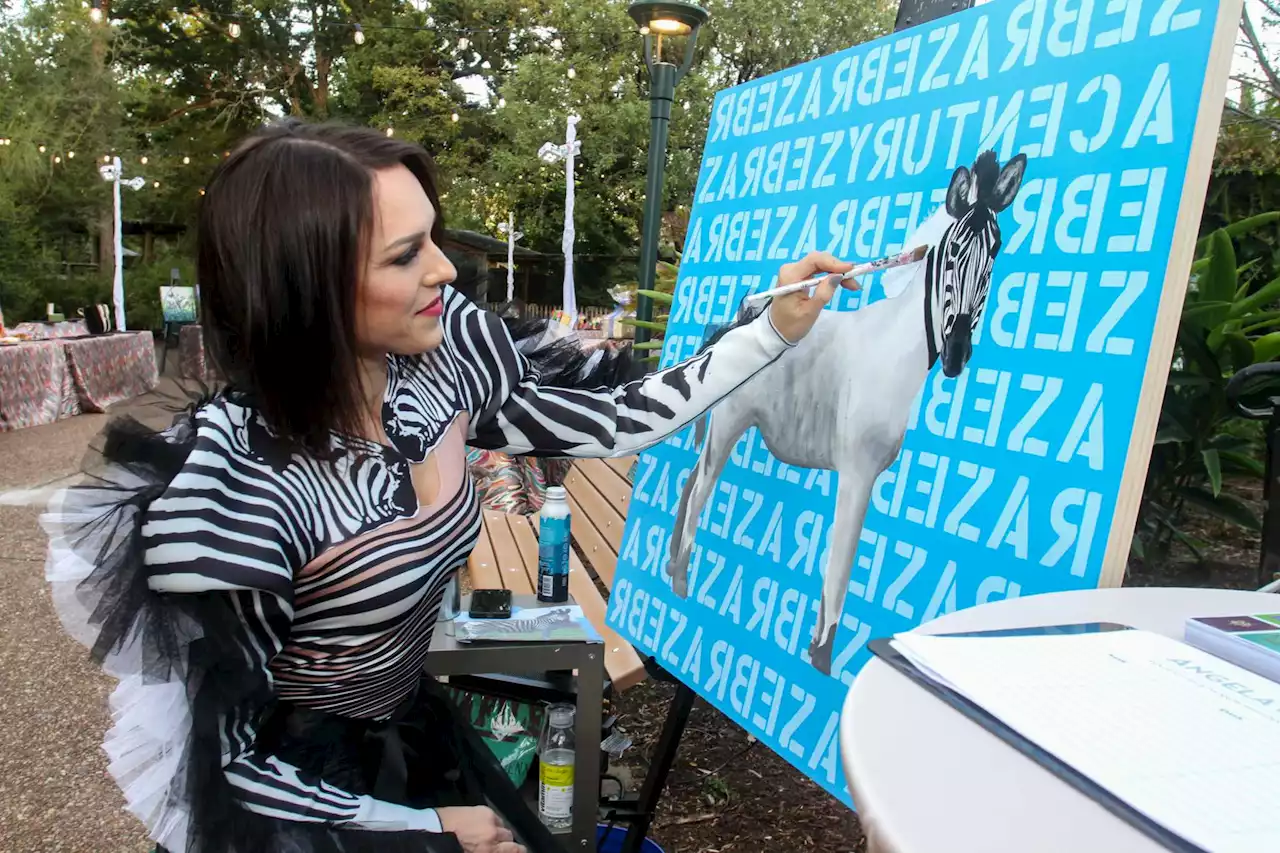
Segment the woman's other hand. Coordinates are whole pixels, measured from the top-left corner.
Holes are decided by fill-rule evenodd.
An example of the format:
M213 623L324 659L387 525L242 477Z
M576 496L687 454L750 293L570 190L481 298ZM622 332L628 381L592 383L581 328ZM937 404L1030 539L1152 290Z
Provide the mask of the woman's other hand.
M811 252L800 260L783 266L778 275L778 286L800 282L822 273L833 274L816 287L813 296L808 296L804 290L775 297L770 304L770 317L775 328L782 337L792 344L798 343L810 330L819 317L819 313L835 294L836 287L840 284L851 291L860 288L855 280L840 280L838 276L852 269L853 264L837 259L827 252Z
M488 807L444 807L436 809L444 832L454 834L458 839L465 853L527 853L526 848L514 842L512 833L504 826L496 813Z

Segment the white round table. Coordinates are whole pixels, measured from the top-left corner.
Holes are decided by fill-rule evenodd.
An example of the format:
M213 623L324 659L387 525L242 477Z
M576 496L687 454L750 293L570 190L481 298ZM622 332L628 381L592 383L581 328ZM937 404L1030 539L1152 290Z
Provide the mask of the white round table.
M850 790L872 853L1157 853L1164 848L875 657L858 674L846 698L840 725L841 754ZM995 602L942 616L915 630L931 634L1089 622L1115 622L1181 639L1187 617L1275 612L1280 606L1280 596L1256 592L1170 588L1120 588L1044 594Z

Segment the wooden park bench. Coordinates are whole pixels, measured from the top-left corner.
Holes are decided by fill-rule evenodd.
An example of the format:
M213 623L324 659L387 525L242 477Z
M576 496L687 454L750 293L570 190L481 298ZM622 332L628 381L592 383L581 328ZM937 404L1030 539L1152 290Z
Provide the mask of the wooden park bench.
M632 647L605 624L606 600L600 589L611 591L632 488L628 476L634 458L578 461L564 478L571 511L571 537L586 558L586 566L574 550L570 554L569 591L587 619L605 640L605 670L614 690L623 691L647 678L644 663ZM534 594L538 571L537 515L528 517L486 510L481 537L467 564L472 584L477 588L506 588L514 594Z
M651 753L648 771L636 796L604 803L607 821L629 824L629 833L621 848L624 853L638 853L650 826L697 695L691 689L668 675L652 658L642 658L631 645L606 624L607 594L612 588L632 492L631 473L635 457L604 460L581 460L573 464L564 481L571 510L570 594L605 642L606 718L610 718L611 697L653 676L677 685L661 734ZM534 594L538 570L537 518L485 510L482 535L467 564L472 585L477 588L507 588L515 594ZM508 694L515 698L537 696L554 699L555 686L549 694L545 686L510 676L503 678L513 687L524 685ZM488 692L493 688L492 676L478 676L472 684Z

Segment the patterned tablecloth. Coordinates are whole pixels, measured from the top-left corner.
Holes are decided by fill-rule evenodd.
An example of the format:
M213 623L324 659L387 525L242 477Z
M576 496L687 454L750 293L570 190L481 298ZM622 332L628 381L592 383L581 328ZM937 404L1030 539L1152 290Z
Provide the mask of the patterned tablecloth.
M85 321L81 319L56 323L32 322L19 323L8 332L18 336L25 336L32 340L47 340L83 336L87 335L88 331Z
M124 332L60 341L66 352L68 366L80 401L81 409L86 412L104 412L108 406L143 394L155 388L158 383L158 373L153 335L148 331L138 332Z
M207 358L203 338L203 328L196 323L181 326L179 333L179 371L182 378L202 380L207 382L218 379L218 373Z
M56 341L34 341L16 345L0 346L0 432L50 423L81 413L78 397L74 388L63 344Z

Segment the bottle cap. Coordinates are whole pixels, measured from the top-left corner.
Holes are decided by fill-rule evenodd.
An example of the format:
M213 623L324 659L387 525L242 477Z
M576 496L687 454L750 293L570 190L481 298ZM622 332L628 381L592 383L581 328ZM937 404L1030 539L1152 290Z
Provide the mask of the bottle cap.
M548 500L561 501L567 501L567 492L563 486L549 486L547 489L546 496Z
M570 727L573 723L576 709L573 705L563 704L557 704L549 707L548 711L551 725L557 727Z

